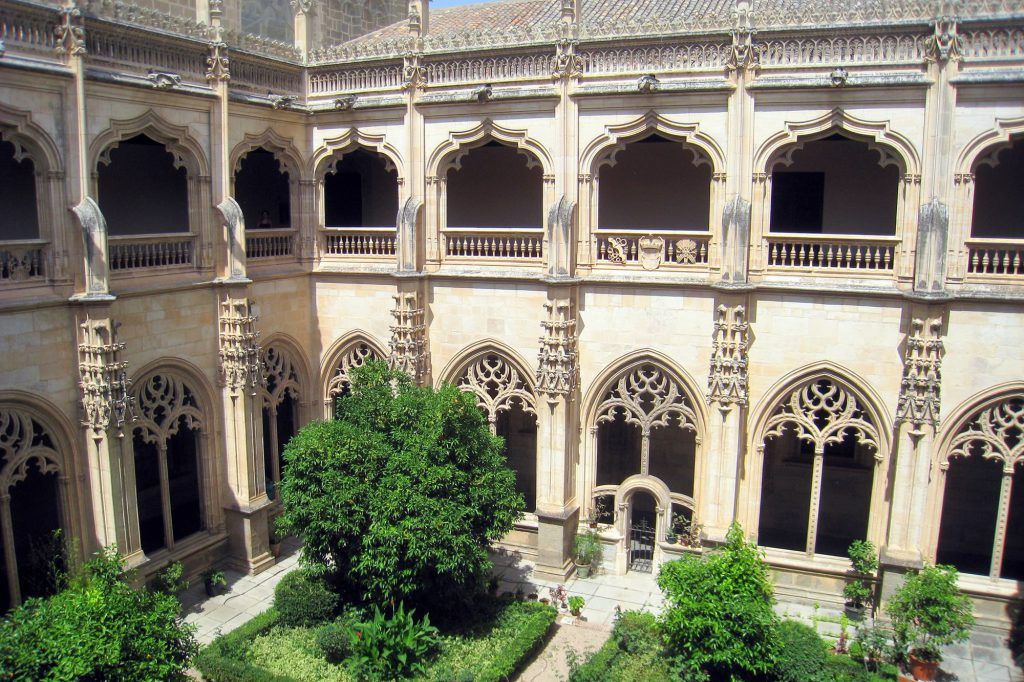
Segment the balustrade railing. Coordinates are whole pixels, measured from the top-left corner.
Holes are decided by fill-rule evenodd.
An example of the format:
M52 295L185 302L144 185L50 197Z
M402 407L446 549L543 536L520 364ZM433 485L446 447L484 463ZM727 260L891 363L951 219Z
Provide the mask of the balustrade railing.
M52 53L55 46L56 13L41 7L15 7L8 4L0 12L0 43L8 50L28 51Z
M764 239L768 267L788 270L863 271L891 272L895 269L899 240L894 237L858 237L793 234L771 234Z
M1024 277L1024 239L1019 240L970 239L967 243L967 272L968 276Z
M246 230L246 256L247 260L289 257L294 254L295 229L276 229Z
M108 254L110 270L114 272L133 270L189 266L194 265L195 234L155 234L124 236L108 236Z
M363 227L361 228L324 228L321 232L321 255L326 256L337 256L381 259L392 258L396 255L397 240L395 227Z
M0 242L0 283L6 283L35 280L44 280L46 275L46 252L47 242L40 240L10 240Z
M446 258L529 261L540 261L543 256L543 230L539 228L533 229L473 228L452 228L442 232L443 252Z
M639 265L647 269L655 269L663 264L667 266L706 266L709 262L709 249L711 234L706 232L657 231L656 232L599 230L596 235L596 258L598 264L629 265Z

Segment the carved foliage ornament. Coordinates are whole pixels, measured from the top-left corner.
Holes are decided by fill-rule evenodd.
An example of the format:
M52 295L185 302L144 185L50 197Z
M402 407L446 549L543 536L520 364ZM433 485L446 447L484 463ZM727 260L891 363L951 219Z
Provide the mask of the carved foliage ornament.
M749 325L745 318L745 310L743 306L733 306L719 305L713 333L713 341L708 384L708 400L716 402L722 406L737 405L746 405L748 398L748 353Z
M260 348L258 344L258 333L255 329L256 316L252 312L249 299L228 299L221 302L220 321L220 377L222 385L235 392L248 385L252 390L262 384L263 374L260 359Z
M27 477L30 465L34 464L41 474L61 473L61 458L55 448L54 442L44 425L27 413L11 407L0 408L0 495L7 495L11 486L23 481Z
M372 346L361 340L350 345L342 354L327 385L327 395L329 399L343 395L348 389L350 382L350 373L353 368L361 366L370 360L379 360L383 359Z
M298 372L290 354L275 346L270 346L262 352L261 362L263 377L263 396L264 404L269 407L279 405L287 394L294 399L298 399L300 395L300 384Z
M540 350L538 355L537 390L552 399L558 396L567 396L572 394L575 389L578 376L576 324L575 313L572 304L567 301L545 303L545 308L547 312L546 319L541 323L544 334L540 339Z
M135 419L135 397L130 393L131 381L127 375L127 363L120 360L120 354L126 347L116 339L117 324L106 320L88 320L80 326L79 360L80 386L82 393L83 418L82 423L97 432L113 427L121 436L124 423Z
M552 63L552 79L556 81L564 79L578 78L584 73L584 59L576 52L578 41L565 38L558 40L556 54Z
M76 4L58 9L59 17L59 22L54 28L56 54L63 56L75 56L84 54L86 50L85 36L84 29L81 25L81 12Z
M976 414L959 432L953 439L947 460L943 462L943 468L948 468L948 459L955 457L967 457L974 455L1001 462L1005 473L1012 474L1015 466L1024 462L1024 394L1013 396Z
M909 422L917 426L927 423L937 428L940 415L941 364L944 351L940 319L914 319L911 324L911 331L906 340L903 375L897 409L897 422Z
M816 455L822 455L827 444L838 444L851 435L857 439L860 445L872 448L875 452L875 460L881 460L878 444L880 440L878 431L858 403L856 397L843 387L829 379L815 379L794 390L779 406L767 422L764 435L765 439L781 436L787 428L793 429L799 439L812 444Z
M926 43L926 61L944 63L948 61L958 61L962 59L964 49L962 39L958 33L958 18L949 16L940 16L934 23L933 35L929 37Z
M536 416L535 401L532 393L518 370L501 356L495 353L489 353L480 357L467 367L459 380L458 385L461 390L471 393L476 397L478 405L486 412L492 433L494 433L497 416L502 412L507 412L517 406L527 413Z
M417 382L425 375L427 363L426 327L424 323L424 310L416 293L407 292L394 296L395 306L391 312L396 322L391 328L391 351L389 362L391 367L407 373Z
M183 426L186 430L199 431L203 426L203 416L197 400L192 389L179 378L171 374L157 373L137 387L135 396L139 409L139 419L136 426L145 442L165 447L169 438L177 434Z

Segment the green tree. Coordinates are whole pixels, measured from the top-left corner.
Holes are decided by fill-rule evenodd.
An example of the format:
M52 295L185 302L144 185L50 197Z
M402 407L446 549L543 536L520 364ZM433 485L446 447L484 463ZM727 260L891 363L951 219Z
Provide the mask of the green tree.
M335 420L310 424L293 437L286 449L287 470L280 488L285 511L279 519L285 530L303 539L303 562L312 572L327 575L342 590L380 605L391 599L430 605L481 583L491 567L487 552L489 545L509 531L525 506L503 454L503 440L492 435L473 397L449 385L437 390L415 386L407 376L376 361L353 370L350 394L339 400Z
M193 636L193 627L182 622L178 598L166 593L131 587L122 574L122 564L113 548L108 548L86 565L81 575L72 577L67 588L48 599L32 599L9 613L0 624L0 678L27 681L102 680L110 682L133 682L139 680L187 680L186 671L198 648Z
M739 524L733 524L724 546L702 557L688 555L663 565L657 581L666 597L666 607L661 621L669 655L677 657L683 664L698 668L709 674L712 680L755 680L768 678L775 668L779 651L778 620L772 608L774 597L767 567L756 545L746 542Z

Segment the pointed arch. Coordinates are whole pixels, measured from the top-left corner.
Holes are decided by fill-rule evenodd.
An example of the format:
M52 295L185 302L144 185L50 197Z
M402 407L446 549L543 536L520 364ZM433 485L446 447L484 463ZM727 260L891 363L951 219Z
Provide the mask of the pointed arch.
M521 356L508 346L494 339L487 339L472 344L454 357L440 374L437 384L449 383L476 396L478 405L487 413L489 423L493 426L499 414L517 407L536 420L536 392L533 374Z
M285 393L290 393L294 399L308 398L310 382L308 365L299 346L292 337L282 333L277 333L267 338L261 345L261 360L264 382L260 389L261 394L265 404L279 405Z
M590 141L581 153L580 160L580 174L596 174L601 165L614 163L615 156L630 143L654 133L659 133L669 138L697 148L704 156L698 155L697 164L703 162L711 165L712 173L723 173L726 163L724 150L712 137L701 131L698 123L678 123L652 110L650 110L638 118L625 123L607 126L602 134Z
M396 146L388 142L384 134L371 134L354 127L337 136L325 139L311 157L308 169L310 177L322 180L346 154L360 148L380 155L386 160L387 170L395 170L400 187L404 182L407 172L403 156Z
M49 134L33 120L31 112L18 109L0 103L0 139L15 145L15 159L20 160L28 156L37 164L36 173L63 173L62 155L58 147Z
M349 383L348 372L353 368L361 365L368 359L388 360L389 354L386 350L387 345L381 343L368 333L358 329L345 334L334 342L324 355L326 359L322 366L321 375L321 394L328 412L335 398L342 395Z
M313 394L312 388L315 381L313 370L301 345L293 336L283 332L273 332L263 339L261 348L264 355L270 348L279 348L287 358L288 363L294 372L293 387L305 401L310 400ZM264 372L269 369L266 365Z
M187 125L176 125L168 122L151 109L134 118L112 120L109 127L95 138L89 148L90 168L94 170L102 163L110 163L109 153L122 141L138 135L143 134L164 145L173 156L175 168L184 167L191 177L208 177L210 173L208 160L201 145L192 135Z
M527 154L528 166L532 163L540 163L544 175L554 174L552 156L542 144L531 138L525 130L507 128L495 123L490 118L486 118L475 127L462 131L450 132L448 138L434 149L428 158L426 166L428 177L444 177L448 170L460 168L461 159L471 150L484 145L493 140L517 148Z
M993 127L976 136L965 145L958 156L955 168L955 174L962 176L973 174L978 165L986 163L992 165L998 153L1012 146L1014 136L1024 134L1024 116L1018 117L996 119Z
M896 164L903 175L920 176L921 164L918 152L908 138L892 129L888 121L872 121L852 116L839 107L821 116L810 120L785 123L784 128L764 141L755 153L753 167L756 173L770 174L776 162L790 163L792 153L800 149L803 143L824 138L840 129L854 138L868 143L869 147L880 154L880 165Z
M242 141L235 145L230 154L229 159L233 173L239 173L242 161L249 152L262 148L272 153L279 164L282 172L287 173L293 182L297 182L303 179L306 167L302 160L301 155L291 139L278 134L271 126L259 134L246 133Z

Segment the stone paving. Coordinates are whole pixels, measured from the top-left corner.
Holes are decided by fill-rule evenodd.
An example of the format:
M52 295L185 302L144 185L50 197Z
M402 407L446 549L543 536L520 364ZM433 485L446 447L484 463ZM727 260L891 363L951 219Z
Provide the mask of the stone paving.
M596 650L607 637L613 623L616 608L660 612L664 601L652 574L630 573L621 576L599 573L587 579L572 577L565 584L568 594L583 596L586 602L583 612L585 623L574 625L563 619L543 650L537 654L518 679L522 682L558 682L566 678L565 652L568 645L580 652ZM238 627L272 605L274 588L281 577L297 566L299 545L296 540L285 541L281 558L275 566L254 577L226 569L228 588L224 594L214 597L206 597L201 579L184 593L182 599L187 621L198 626L197 637L202 645ZM1024 672L1014 665L1006 648L974 642L947 648L939 682L1024 682ZM495 573L499 578L499 593L520 591L526 596L549 597L549 590L557 583L533 578L533 564L514 553L501 552L494 555ZM797 617L820 625L819 630L826 634L836 626L828 620L827 614L818 622L819 610L806 605L780 604L778 609L785 617Z

